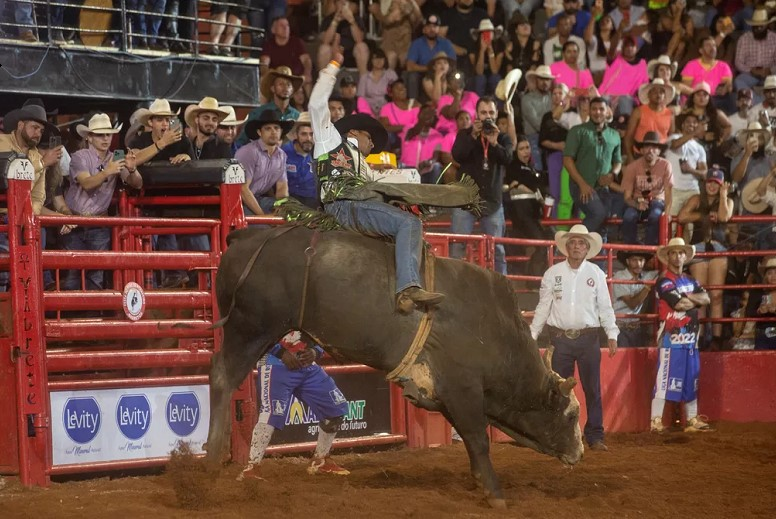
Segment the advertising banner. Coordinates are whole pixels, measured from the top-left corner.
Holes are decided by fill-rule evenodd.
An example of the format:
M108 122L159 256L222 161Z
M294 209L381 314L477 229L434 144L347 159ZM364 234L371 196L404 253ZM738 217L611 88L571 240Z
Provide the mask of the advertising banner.
M53 462L54 466L93 462L103 462L168 456L181 440L189 443L193 453L200 453L207 437L209 421L209 387L205 385L181 386L51 392Z
M338 438L360 437L391 433L391 414L389 385L382 373L364 373L342 374L334 377L337 384L348 403L348 412L337 435ZM318 419L309 407L293 397L286 416L285 428L274 433L272 440L272 445L316 441L318 433Z

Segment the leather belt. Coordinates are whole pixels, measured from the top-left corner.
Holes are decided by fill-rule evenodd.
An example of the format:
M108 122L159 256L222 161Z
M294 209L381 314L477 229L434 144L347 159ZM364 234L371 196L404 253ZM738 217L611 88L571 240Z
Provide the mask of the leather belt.
M601 329L600 327L591 327L580 329L571 329L565 330L552 326L548 326L551 337L557 337L564 336L569 339L573 340L578 338L583 335L594 333L599 333Z

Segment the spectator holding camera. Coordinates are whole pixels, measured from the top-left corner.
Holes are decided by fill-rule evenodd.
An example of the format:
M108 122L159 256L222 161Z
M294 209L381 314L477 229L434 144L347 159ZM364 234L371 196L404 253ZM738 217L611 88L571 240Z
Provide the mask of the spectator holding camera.
M637 234L637 223L646 219L647 225L645 240L646 245L658 245L660 219L665 211L670 211L673 180L671 164L659 155L668 147L656 132L646 132L643 140L637 144L642 157L628 164L623 173L622 184L624 191L624 199L627 206L623 219L623 230L625 243L633 244L638 243Z
M461 209L455 209L452 218L452 233L471 235L475 221L479 220L482 232L495 237L503 237L505 228L504 209L502 204L504 169L513 159L513 144L508 136L500 133L496 124L497 110L495 99L486 96L479 99L476 106L476 116L470 130L462 130L458 132L452 151L453 158L460 166L460 170L473 178L479 187L480 196L484 203L479 216ZM505 252L502 243L495 246L495 263L496 271L502 274L507 274ZM451 244L451 257L460 258L464 256L465 245L461 243Z

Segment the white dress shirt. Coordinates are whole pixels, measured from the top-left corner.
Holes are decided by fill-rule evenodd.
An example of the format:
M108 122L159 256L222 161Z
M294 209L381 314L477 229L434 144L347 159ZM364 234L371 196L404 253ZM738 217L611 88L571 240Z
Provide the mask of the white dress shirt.
M540 298L530 327L532 336L535 340L539 336L545 324L564 330L594 327L603 327L608 338L616 340L619 333L604 272L596 265L584 260L577 270L571 269L567 260L550 267L543 276L540 289Z

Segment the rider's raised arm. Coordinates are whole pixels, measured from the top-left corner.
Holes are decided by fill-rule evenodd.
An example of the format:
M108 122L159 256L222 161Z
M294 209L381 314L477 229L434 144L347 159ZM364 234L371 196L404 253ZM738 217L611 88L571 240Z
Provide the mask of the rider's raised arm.
M328 101L333 90L340 67L331 62L321 71L312 91L308 105L315 144L313 157L317 158L342 144L342 138L332 122L328 105Z

